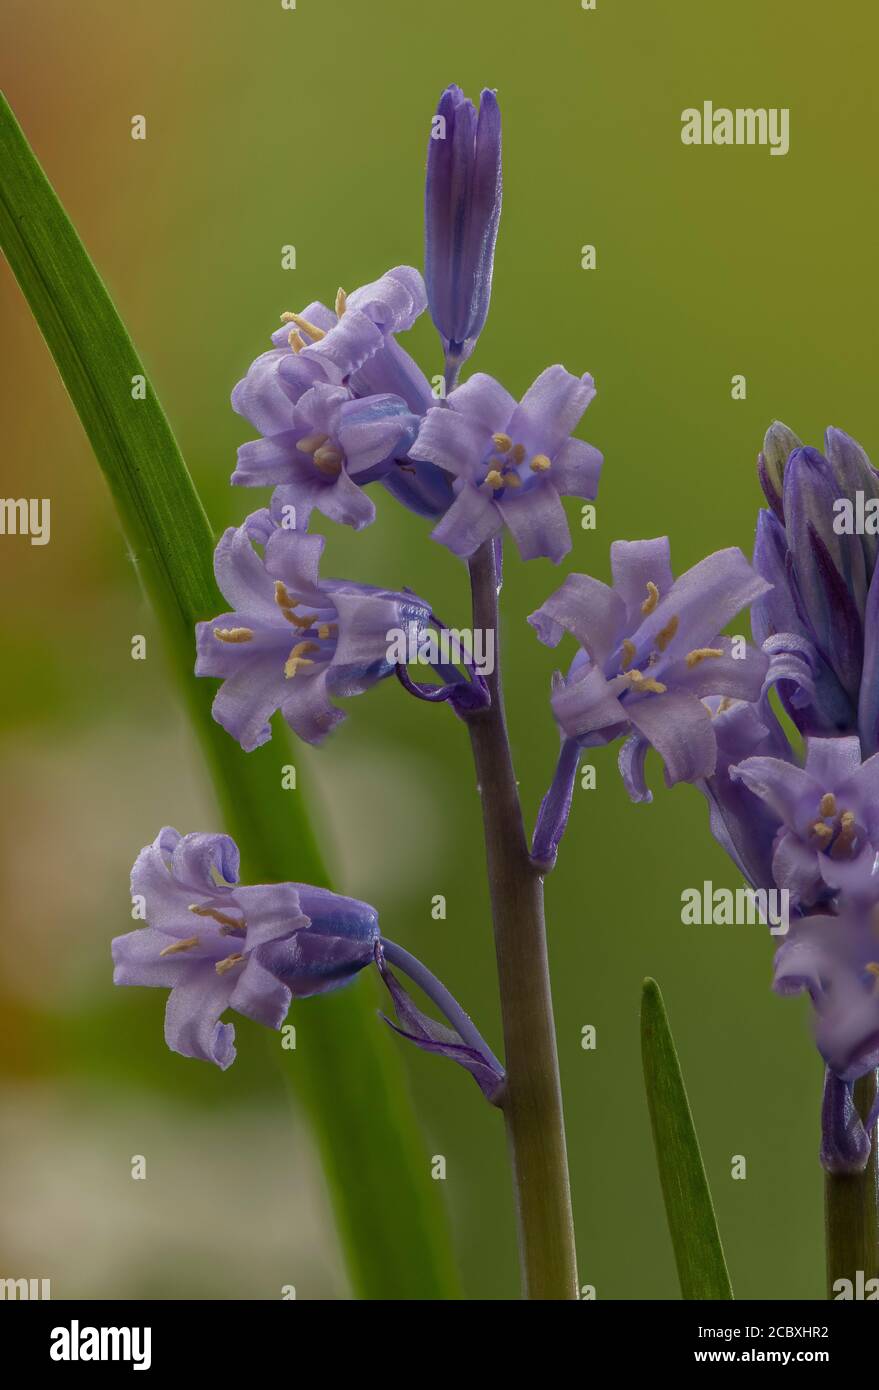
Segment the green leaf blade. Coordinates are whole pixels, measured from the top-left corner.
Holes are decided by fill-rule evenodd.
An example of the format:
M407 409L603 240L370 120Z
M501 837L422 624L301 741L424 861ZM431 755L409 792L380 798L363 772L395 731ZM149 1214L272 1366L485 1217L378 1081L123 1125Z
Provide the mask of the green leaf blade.
M0 242L49 348L111 490L142 581L160 625L166 649L210 769L224 825L242 850L243 874L251 881L299 880L328 887L328 878L301 796L281 789L280 767L294 758L285 727L276 728L272 744L247 755L212 721L210 710L215 684L194 679L194 625L224 608L211 571L215 537L171 430L129 336L103 284L4 98L0 95ZM444 1211L428 1163L397 1050L378 1020L368 981L361 981L334 997L307 1002L297 1020L300 1044L290 1064L294 1084L313 1124L355 1294L374 1299L445 1299L459 1296ZM132 378L147 378L146 399L132 397Z
M683 1299L691 1300L732 1300L733 1294L704 1165L677 1054L660 989L655 980L648 978L643 985L641 1007L641 1039L644 1079L659 1175Z

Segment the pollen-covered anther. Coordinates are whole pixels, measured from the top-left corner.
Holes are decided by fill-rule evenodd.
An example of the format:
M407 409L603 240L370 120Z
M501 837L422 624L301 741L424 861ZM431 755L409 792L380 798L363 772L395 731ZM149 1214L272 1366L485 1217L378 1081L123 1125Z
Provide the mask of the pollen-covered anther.
M198 945L200 940L199 936L193 936L189 938L173 942L162 949L159 953L160 957L187 951Z
M296 600L291 597L282 580L275 580L274 593L275 600L284 616L290 623L304 630L310 628L314 621L314 615L299 615L294 611L298 605Z
M633 688L639 692L663 693L667 692L667 685L651 677L647 677L639 669L634 669L627 672L629 680Z
M836 801L834 793L828 792L823 795L820 802L820 814L822 818L831 818L835 816L836 812Z
M626 672L631 665L635 657L636 649L634 642L627 638L622 641L622 653L620 666L621 672Z
M551 467L551 461L547 455L543 454L537 454L531 460L530 467L532 471L539 473L548 471Z
M832 858L842 858L850 855L856 838L856 827L854 814L849 811L843 811L839 819L839 831L832 845L830 852Z
M338 630L338 625L334 623L323 623L318 626L317 631L318 636L321 640L325 640L334 635Z
M244 920L233 918L214 907L206 905L192 904L187 910L198 916L210 918L217 922L223 927L232 930L243 930L245 926Z
M657 645L660 651L664 651L676 634L679 626L679 616L673 615L665 626L662 628L657 637Z
M324 475L330 477L338 477L341 471L344 456L340 450L334 447L325 445L318 448L313 455L313 461L316 468Z
M299 452L308 454L312 454L324 444L328 441L329 436L322 433L315 433L304 436L296 441L296 447Z
M526 449L524 445L520 443L515 443L509 451L509 456L513 464L517 466L524 462L526 455Z
M509 471L503 474L503 485L508 488L518 488L521 484L521 479L516 471Z
M648 617L655 609L659 601L659 589L653 581L647 581L646 586L647 592L647 596L641 605L641 614Z
M284 666L284 674L287 679L293 678L297 673L300 667L313 665L314 661L305 655L306 652L320 651L318 645L310 640L295 644Z
M244 957L242 953L234 953L215 963L215 970L218 975L223 975L243 961Z
M513 442L510 436L501 432L492 435L492 441L495 447L501 454L505 454L509 452L513 446Z
M725 654L721 648L714 648L705 647L692 650L686 656L686 665L690 670L700 664L703 660L720 658Z
M220 628L213 629L213 635L220 641L230 644L240 644L252 640L254 634L252 630L246 627L237 627L228 629Z
M335 313L339 319L344 315L347 305L347 298L346 293L343 288L339 287L336 294L334 305Z
M505 481L500 471L496 468L492 468L487 472L485 480L493 489L498 490L504 487Z
M301 314L291 313L286 321L294 323L299 330L307 334L314 342L319 341L326 336L326 332L305 318Z

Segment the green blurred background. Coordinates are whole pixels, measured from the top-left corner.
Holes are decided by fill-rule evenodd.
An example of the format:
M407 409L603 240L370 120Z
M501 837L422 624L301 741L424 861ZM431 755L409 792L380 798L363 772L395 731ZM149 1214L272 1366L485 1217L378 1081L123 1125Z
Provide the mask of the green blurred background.
M445 84L497 86L504 116L505 192L491 315L474 362L519 394L548 362L594 372L600 393L579 431L606 452L596 533L579 530L565 566L607 577L610 540L670 533L678 571L720 545L750 546L758 497L753 464L766 425L778 416L815 444L827 423L848 429L876 456L876 14L859 0L673 0L574 1L303 0L290 12L277 0L154 0L148 7L7 0L0 25L8 97L133 334L218 531L268 495L227 487L236 446L253 433L228 407L229 392L285 311L421 259L422 173L430 114ZM41 338L4 266L4 493L52 498L52 544L3 538L4 630L0 1021L0 1275L51 1277L54 1297L276 1297L287 1282L304 1298L347 1296L345 1278L314 1153L285 1084L297 1056L241 1024L239 1060L227 1075L165 1052L158 991L112 991L108 939L129 927L129 863L162 824L213 829L217 819L106 489ZM738 1295L760 1298L821 1297L823 1283L818 1121L821 1075L804 1008L769 993L771 945L759 927L682 927L679 893L706 878L734 888L737 875L709 837L703 801L693 789L658 790L653 807L628 805L610 751L598 753L598 789L578 792L563 860L548 885L549 928L581 1270L600 1298L669 1298L678 1295L640 1082L638 1010L641 977L656 975L669 1005ZM500 1033L478 816L464 729L444 710L416 705L392 683L353 705L349 721L321 753L301 750L299 789L315 809L338 889L376 902L386 931L425 959L460 997L498 1048ZM431 1152L447 1156L446 1195L468 1295L501 1299L517 1293L513 1220L502 1125L459 1069L407 1048L405 1063ZM508 710L524 800L532 818L557 750L546 695L553 660L523 621L562 576L546 561L522 565L510 555L504 592ZM379 521L360 537L326 522L329 573L425 592L453 625L467 623L464 568L427 539L428 527L379 494ZM791 153L778 159L765 148L684 148L679 113L708 98L717 105L791 108ZM430 373L439 370L438 348L426 316L405 343ZM131 634L148 636L148 660L130 660ZM580 247L596 244L597 270L580 270ZM448 920L431 920L431 896L447 895ZM131 1181L133 1154L147 1156L147 1182ZM147 140L131 141L130 118L147 117ZM747 400L730 399L734 373L747 376ZM279 268L285 243L297 246L297 270ZM597 1026L597 1050L581 1050L583 1025ZM732 1156L747 1157L747 1180L731 1180Z

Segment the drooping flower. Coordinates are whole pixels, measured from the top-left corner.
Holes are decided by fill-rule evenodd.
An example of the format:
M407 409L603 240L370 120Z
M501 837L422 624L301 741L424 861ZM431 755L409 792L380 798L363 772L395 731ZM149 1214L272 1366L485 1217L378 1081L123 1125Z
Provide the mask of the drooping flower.
M180 834L168 826L139 854L131 874L131 891L147 925L113 940L114 983L169 988L164 1035L169 1048L185 1056L211 1061L224 1069L235 1059L234 1026L220 1021L227 1008L271 1028L280 1028L293 997L305 997L341 987L372 961L379 934L377 913L369 905L319 888L292 883L245 886L238 883L239 853L234 841L222 834Z
M769 756L751 756L730 769L730 777L740 781L778 816L781 826L773 847L772 870L777 887L789 890L794 905L813 906L842 890L850 901L861 898L870 903L879 900L879 874L876 870L879 841L879 754L862 763L858 737L808 738L804 767Z
M790 931L775 956L774 989L781 995L808 992L813 1005L817 1047L829 1067L842 1081L853 1081L879 1065L879 938L875 910L852 904L838 915L813 914L793 921Z
M473 104L456 85L444 90L430 128L425 195L425 275L430 314L442 338L451 373L472 351L485 322L489 307L495 246L502 201L501 117L494 91L482 90L478 115Z
M404 456L417 431L417 420L400 396L374 395L355 400L345 387L319 382L304 392L295 406L291 405L287 429L241 446L232 482L244 486L284 485L284 501L295 508L296 526L304 530L313 507L331 519L360 529L374 520L375 505L363 490L363 484L374 480L392 465L396 455Z
M804 734L850 733L861 727L867 751L874 752L879 744L879 699L875 694L876 642L871 632L879 591L870 599L879 539L874 533L859 534L855 520L866 504L879 497L879 477L860 446L840 430L827 429L824 456L816 449L803 447L787 427L777 423L768 431L757 469L771 509L759 514L754 557L755 568L774 586L755 605L752 616L755 639L762 643L772 638L772 650L789 655L789 671L778 687L789 713ZM865 670L865 641L870 649L871 671Z
M396 593L351 582L319 579L318 569L325 538L281 526L268 509L253 514L241 527L227 530L214 552L217 583L233 610L198 625L196 675L218 677L223 682L213 702L213 717L249 752L271 738L269 719L279 709L290 727L307 742L319 743L345 716L331 698L360 694L395 670L388 658L388 633L414 624L417 633L430 618L429 606L413 594ZM257 553L255 542L264 545L264 554Z
M633 734L624 758L627 788L634 799L648 799L642 764L648 744L663 758L667 784L710 777L717 764L717 742L711 713L703 702L705 696L722 696L751 702L759 699L769 660L742 640L717 635L737 613L767 588L736 547L714 553L674 580L671 569L668 538L616 543L611 546L612 588L583 574L574 574L528 619L545 645L556 646L567 630L581 645L566 677L556 674L551 703L561 732L585 746L607 743L624 734Z
M603 458L597 448L570 436L596 392L591 376L576 377L557 364L544 370L519 403L492 377L478 373L449 394L445 406L432 408L425 417L409 456L431 462L455 477L455 500L431 534L463 559L472 555L485 541L499 535L506 524L524 560L544 555L558 563L572 547L561 495L593 499L596 493Z

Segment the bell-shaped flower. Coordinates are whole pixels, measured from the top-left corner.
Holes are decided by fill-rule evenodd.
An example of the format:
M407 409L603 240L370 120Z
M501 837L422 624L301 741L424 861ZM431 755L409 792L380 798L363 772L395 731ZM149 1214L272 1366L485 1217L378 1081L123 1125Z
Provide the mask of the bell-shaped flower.
M832 738L808 738L804 766L769 756L752 756L730 768L731 779L741 781L781 822L773 848L772 871L776 886L789 891L794 905L806 908L828 900L839 891L850 901L861 899L869 903L879 901L879 874L876 870L879 841L879 753L862 764L859 740L854 736Z
M672 576L668 538L612 544L611 553L613 588L583 574L574 574L528 619L543 643L555 647L567 630L581 645L566 676L556 675L551 703L559 727L566 737L579 739L582 746L607 743L626 733L633 736L627 751L626 782L631 796L646 799L642 760L649 744L663 759L667 784L710 777L717 764L717 740L706 696L720 696L752 702L759 698L768 667L768 658L739 638L720 637L721 629L767 588L738 548L712 553L677 579Z
M596 495L602 462L598 449L570 436L596 392L591 376L575 377L559 364L544 370L519 403L492 377L478 373L450 393L444 406L430 409L423 421L409 457L430 462L454 477L455 499L431 535L464 559L508 527L524 560L545 556L558 563L572 547L562 495L593 499Z
M220 1021L227 1008L271 1028L280 1028L293 998L322 993L343 985L373 960L379 934L377 914L369 905L310 886L292 883L246 886L239 884L239 853L229 836L218 834L181 834L167 827L138 856L130 876L132 897L147 925L113 940L114 983L169 988L164 1035L170 1049L185 1056L211 1061L224 1069L235 1059L234 1026Z
M319 744L345 716L333 703L333 698L360 694L395 670L388 657L390 632L414 628L417 636L428 623L430 607L415 595L393 592L345 581L320 579L318 569L325 538L281 526L267 509L252 515L241 527L227 530L214 553L217 583L232 609L209 622L198 623L196 674L223 680L213 704L213 717L249 752L271 738L270 718L278 709L299 738Z
M450 85L443 93L430 129L425 194L425 275L430 314L443 340L447 361L453 369L470 354L487 318L491 289L494 255L502 198L501 117L494 91L482 91L479 112L458 86Z
M319 382L305 391L295 406L290 406L288 428L240 446L232 483L247 486L283 485L285 502L295 508L296 528L305 530L312 510L359 530L373 521L376 508L362 487L393 466L395 456L404 456L416 433L418 422L400 396L374 395L355 400L345 387Z

